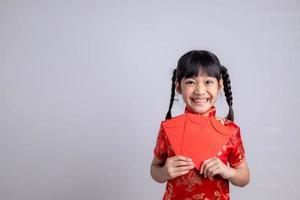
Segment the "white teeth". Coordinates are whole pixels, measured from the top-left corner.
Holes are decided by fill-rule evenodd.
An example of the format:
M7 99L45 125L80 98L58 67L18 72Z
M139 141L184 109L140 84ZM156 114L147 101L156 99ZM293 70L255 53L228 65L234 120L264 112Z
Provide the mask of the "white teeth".
M194 99L193 98L194 102L199 103L205 103L209 100L207 98L205 99Z

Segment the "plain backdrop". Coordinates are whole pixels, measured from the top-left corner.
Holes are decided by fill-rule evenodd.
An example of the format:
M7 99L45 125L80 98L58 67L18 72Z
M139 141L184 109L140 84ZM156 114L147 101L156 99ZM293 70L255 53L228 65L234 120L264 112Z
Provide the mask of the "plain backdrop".
M260 200L299 199L299 131L300 83L299 79L300 37L300 4L298 0L200 1L131 1L78 1L32 1L0 0L0 200L64 200L161 199L166 185L154 182L150 176L150 167L159 126L167 111L170 94L172 71L181 55L192 49L203 49L213 51L228 69L231 77L236 124L240 125L251 173L251 183L244 188L231 187L231 199ZM217 101L218 116L224 116L228 112L224 96ZM174 115L183 111L184 104L180 100L174 104Z

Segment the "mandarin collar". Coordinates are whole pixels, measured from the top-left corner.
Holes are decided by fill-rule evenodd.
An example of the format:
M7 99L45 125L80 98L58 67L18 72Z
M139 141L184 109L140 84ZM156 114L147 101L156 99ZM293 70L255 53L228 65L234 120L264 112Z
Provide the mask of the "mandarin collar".
M208 114L206 115L210 117L213 116L213 117L216 116L216 109L213 105L206 113L200 115L205 115ZM197 114L199 114L195 112L186 106L185 109L185 113Z

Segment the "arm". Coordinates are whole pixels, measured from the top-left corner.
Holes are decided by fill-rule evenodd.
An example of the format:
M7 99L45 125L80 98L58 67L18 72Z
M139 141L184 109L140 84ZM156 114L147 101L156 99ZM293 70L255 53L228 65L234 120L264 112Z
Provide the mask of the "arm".
M247 185L249 183L250 179L250 174L247 162L245 159L244 161L235 168L231 168L233 171L232 176L231 176L228 178L231 183L236 186L243 187Z
M164 161L159 160L154 157L151 165L151 176L155 181L159 183L163 183L167 181L163 166L164 166Z
M228 179L232 184L236 186L243 187L247 185L249 183L250 179L250 174L247 162L245 156L244 146L242 140L240 130L240 128L238 128L236 134L233 135L232 142L233 146L232 150L229 155L228 162L229 162L231 167L229 167L230 171L232 171L229 176Z

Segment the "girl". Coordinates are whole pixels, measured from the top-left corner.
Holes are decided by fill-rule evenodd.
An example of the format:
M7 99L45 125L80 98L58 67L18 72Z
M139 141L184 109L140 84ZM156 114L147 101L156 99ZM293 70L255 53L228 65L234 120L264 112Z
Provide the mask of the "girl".
M151 175L154 180L160 183L167 182L166 189L163 199L176 199L180 200L203 199L209 200L214 199L226 200L230 199L229 192L229 182L236 186L243 187L249 183L249 171L240 134L239 127L233 122L234 116L232 105L232 95L229 76L226 68L221 65L217 57L209 51L190 51L182 56L179 60L177 68L173 72L170 104L165 123L176 118L172 119L171 112L175 95L175 91L181 95L186 106L185 113L190 113L198 116L215 117L216 110L214 106L218 95L224 88L226 98L229 108L229 112L227 118L216 118L221 125L235 131L224 144L215 157L211 157L202 163L200 169L196 169L192 159L181 155L175 155L173 148L170 144L170 141L163 126L161 126L154 151L154 157L151 166Z

